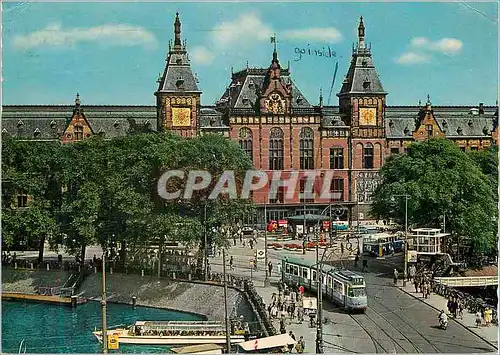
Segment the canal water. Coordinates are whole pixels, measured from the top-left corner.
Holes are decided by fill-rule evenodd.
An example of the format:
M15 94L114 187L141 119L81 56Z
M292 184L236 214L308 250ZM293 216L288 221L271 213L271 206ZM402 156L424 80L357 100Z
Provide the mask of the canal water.
M22 302L2 301L2 353L18 353L20 344L23 338L27 353L101 353L101 345L92 333L95 328L101 329L101 315L100 302L90 301L73 309L67 306ZM107 308L107 322L108 326L133 324L136 320L203 320L197 315L146 307L137 307L108 303ZM152 346L124 345L120 344L119 350L109 351L119 353L154 353L169 352L169 348L165 346Z

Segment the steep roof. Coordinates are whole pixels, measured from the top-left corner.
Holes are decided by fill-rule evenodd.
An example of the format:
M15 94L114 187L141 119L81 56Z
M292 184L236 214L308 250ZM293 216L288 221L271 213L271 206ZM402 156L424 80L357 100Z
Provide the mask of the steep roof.
M158 92L200 92L200 91L197 85L197 80L192 72L186 47L186 42L181 43L181 25L178 12L174 24L174 47L169 42L169 50L163 75L158 79Z
M356 49L353 48L352 58L348 72L342 84L341 91L336 95L339 96L350 94L387 94L383 88L377 72L372 60L371 47L366 47L364 41L365 30L362 17L361 17L358 29L358 35L359 41Z
M472 108L463 106L432 106L434 116L440 128L448 138L485 137L491 136L496 108L495 106L484 106L484 113L479 114L476 108ZM423 108L416 106L387 106L385 116L385 121L387 138L392 138L411 139L413 131L417 129L419 111Z
M246 109L250 111L255 111L257 109L268 70L261 68L247 68L232 75L232 81L230 85L217 103L219 105L234 109ZM312 109L313 107L308 101L291 78L289 69L281 69L280 78L282 82L285 86L291 85L292 100L291 105L292 109Z
M36 140L59 139L59 137L64 131L69 121L73 115L74 106L2 106L2 132L11 136ZM135 126L149 127L152 131L156 131L156 107L152 106L83 106L85 117L94 133L99 134L104 134L108 138L125 135ZM35 134L36 129L40 132Z

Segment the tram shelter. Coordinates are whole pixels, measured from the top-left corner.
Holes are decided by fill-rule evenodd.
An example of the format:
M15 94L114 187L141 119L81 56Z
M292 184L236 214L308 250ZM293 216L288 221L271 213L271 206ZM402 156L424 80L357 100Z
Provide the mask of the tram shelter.
M298 215L287 218L293 228L295 235L304 235L303 227L305 223L306 230L306 234L314 232L314 227L318 225L318 222L327 221L331 219L327 216L320 215L314 214L306 214L304 215Z
M437 228L418 228L412 230L410 235L408 235L408 250L416 252L417 255L425 255L429 256L434 255L443 254L443 247L445 244L445 237L449 236L449 233L441 233L441 230Z

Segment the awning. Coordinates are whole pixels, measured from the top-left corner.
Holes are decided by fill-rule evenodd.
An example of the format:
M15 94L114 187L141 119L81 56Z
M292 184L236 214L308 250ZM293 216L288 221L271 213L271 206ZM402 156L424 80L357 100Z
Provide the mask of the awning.
M198 345L195 345L176 348L169 349L175 353L180 354L189 354L210 352L213 351L212 353L214 354L221 353L221 349L223 349L223 347L216 344L202 344Z
M281 335L272 336L264 338L256 339L236 344L246 351L251 351L260 350L278 347L282 347L290 345L293 345L297 342L287 334L279 334Z
M325 221L331 219L327 216L320 215L314 214L305 214L305 218L306 222L312 222ZM303 222L304 220L304 215L295 215L297 216L287 217L287 220L295 222Z

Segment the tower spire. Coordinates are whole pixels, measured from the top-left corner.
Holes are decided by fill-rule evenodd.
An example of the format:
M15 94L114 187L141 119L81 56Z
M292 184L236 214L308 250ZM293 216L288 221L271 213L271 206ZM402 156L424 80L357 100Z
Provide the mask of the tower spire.
M279 63L278 58L276 42L276 35L275 33L273 37L271 37L271 43L275 44L274 45L273 54L273 58L272 62L274 63L275 62Z
M361 15L360 20L360 22L358 28L359 49L364 49L365 47L364 36L365 38L365 27L363 22L363 18Z
M179 18L179 14L177 11L174 25L174 37L175 35L174 44L174 48L179 49L180 49L182 44L181 41L181 23Z

